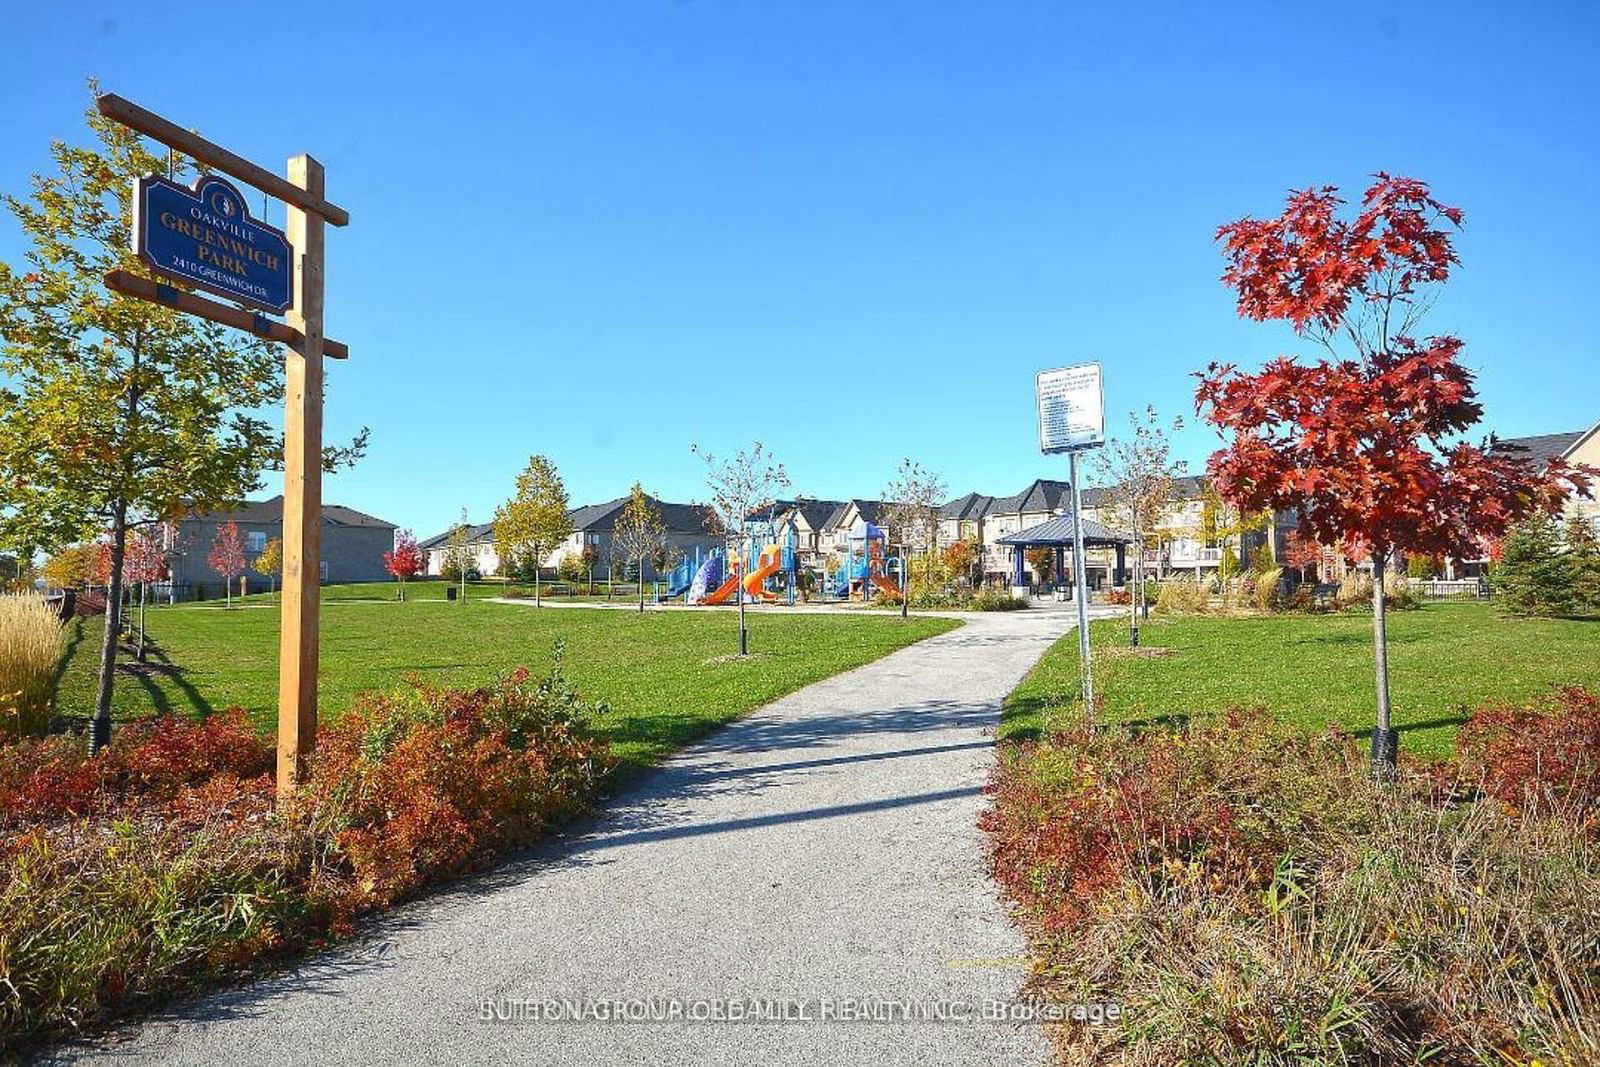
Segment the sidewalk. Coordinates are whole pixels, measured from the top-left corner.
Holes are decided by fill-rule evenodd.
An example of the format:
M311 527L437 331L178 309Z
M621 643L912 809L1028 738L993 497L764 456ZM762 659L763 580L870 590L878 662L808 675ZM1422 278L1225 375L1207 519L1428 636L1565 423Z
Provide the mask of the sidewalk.
M307 962L292 973L187 1004L97 1051L99 1056L200 1064L242 1062L677 1064L1045 1063L1049 1052L1036 1024L905 1020L905 1013L979 1014L985 1001L1010 1002L1027 974L1022 944L986 876L979 817L999 703L1050 643L1072 628L1070 604L1028 611L967 615L967 625L791 695L729 725L634 784L602 817L458 888L388 915L363 940ZM552 998L565 1010L633 998L656 1013L722 1014L732 1000L809 1022L549 1022L526 1018ZM827 1000L835 1013L872 1012L895 1021L818 1021ZM95 1060L96 1049L62 1050Z

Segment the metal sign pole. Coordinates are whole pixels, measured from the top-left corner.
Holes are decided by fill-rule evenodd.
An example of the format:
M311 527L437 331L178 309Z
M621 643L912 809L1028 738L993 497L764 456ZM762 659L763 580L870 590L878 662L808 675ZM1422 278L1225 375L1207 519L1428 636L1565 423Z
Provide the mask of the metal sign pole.
M1094 697L1088 624L1086 570L1084 556L1084 542L1081 516L1082 500L1079 471L1080 467L1078 451L1071 451L1069 458L1073 508L1074 578L1082 693L1086 721L1092 721L1094 713Z

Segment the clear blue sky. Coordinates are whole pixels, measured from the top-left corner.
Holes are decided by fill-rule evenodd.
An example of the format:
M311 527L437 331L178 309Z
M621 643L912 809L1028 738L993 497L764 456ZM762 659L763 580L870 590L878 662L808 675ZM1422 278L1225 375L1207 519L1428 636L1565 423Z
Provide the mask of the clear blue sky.
M1276 211L1287 188L1333 182L1353 192L1378 168L1422 177L1468 214L1460 270L1427 325L1466 337L1494 430L1509 435L1577 429L1600 419L1596 179L1600 7L1594 4L1142 5L695 2L539 3L466 13L454 4L25 4L7 13L0 187L19 192L55 137L81 138L86 76L274 168L302 149L327 163L329 197L352 211L353 225L329 235L329 334L351 343L355 359L330 371L329 435L373 427L371 456L329 482L326 496L432 535L467 507L482 522L532 451L553 456L577 504L622 494L635 477L669 500L703 497L703 471L690 443L728 452L760 437L789 465L797 491L819 496L877 495L905 454L943 473L952 492L1006 493L1066 465L1036 455L1031 376L1038 367L1102 360L1114 426L1135 406L1192 414L1192 372L1215 357L1251 364L1298 345L1285 330L1236 320L1211 235L1219 222ZM1193 426L1180 443L1197 464L1215 439ZM9 219L0 222L0 256L14 260L21 246ZM644 396L655 413L627 413Z

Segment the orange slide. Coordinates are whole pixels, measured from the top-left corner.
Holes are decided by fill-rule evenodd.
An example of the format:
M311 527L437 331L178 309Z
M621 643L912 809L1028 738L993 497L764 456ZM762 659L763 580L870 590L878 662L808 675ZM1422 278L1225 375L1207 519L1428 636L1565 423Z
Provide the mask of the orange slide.
M871 577L873 582L879 589L891 594L899 595L900 589L898 585L891 579L885 575L881 574L875 574Z
M714 590L707 593L700 604L720 604L735 594L741 576L736 569L735 573Z
M752 599L775 601L778 596L763 589L766 579L777 572L782 566L781 546L769 545L761 554L754 569L744 578L744 588L747 596Z

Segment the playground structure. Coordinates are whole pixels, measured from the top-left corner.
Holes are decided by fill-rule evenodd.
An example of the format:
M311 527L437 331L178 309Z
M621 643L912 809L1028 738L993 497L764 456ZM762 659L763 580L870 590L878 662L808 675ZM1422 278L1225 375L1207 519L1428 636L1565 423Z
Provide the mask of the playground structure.
M905 557L890 555L887 550L887 534L882 528L869 522L863 522L857 530L852 530L848 537L846 555L838 570L824 576L824 593L835 598L868 601L875 592L899 595L904 585Z
M798 538L792 522L779 529L770 522L754 523L737 552L718 549L684 558L657 586L657 600L682 598L690 605L716 605L734 600L742 587L746 601L794 604L800 584L800 565L796 549ZM899 595L904 585L905 557L889 554L886 530L871 523L863 523L848 536L845 555L838 568L831 571L824 567L820 589L824 599L867 601L882 594Z
M702 559L698 553L693 561L686 559L669 576L667 597L684 595L687 603L712 605L724 603L735 597L741 586L747 600L773 603L783 599L791 605L794 601L797 584L796 534L791 524L781 532L768 522L753 525L740 550L730 558L725 550L713 550Z

